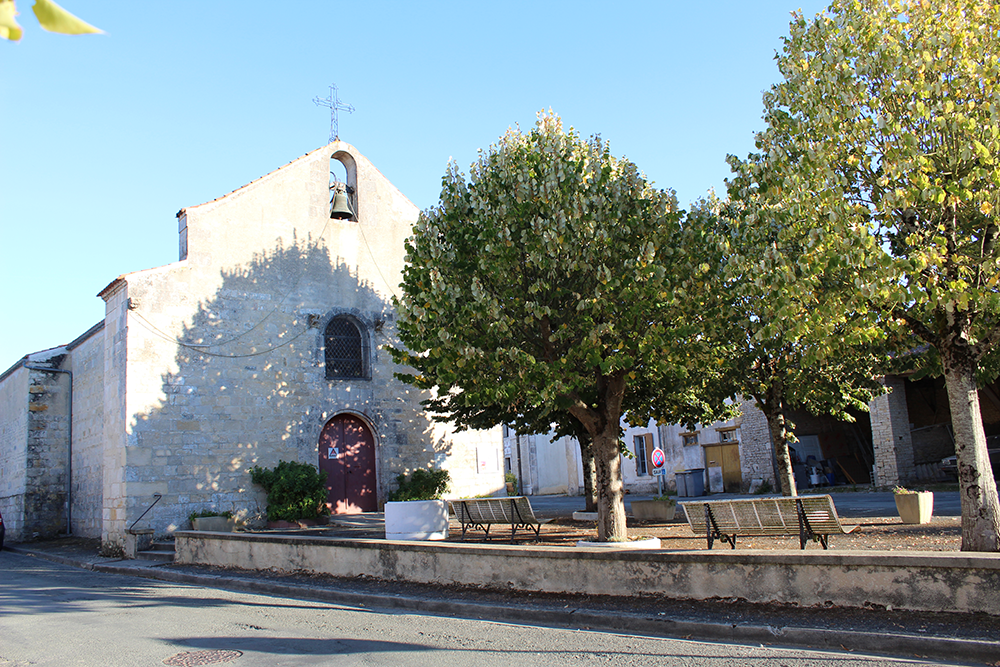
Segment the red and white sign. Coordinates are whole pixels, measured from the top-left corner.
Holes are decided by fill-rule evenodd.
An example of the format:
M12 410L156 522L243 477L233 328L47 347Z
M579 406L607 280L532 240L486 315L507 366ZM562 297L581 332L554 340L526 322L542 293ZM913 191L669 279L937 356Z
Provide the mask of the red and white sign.
M651 459L652 465L656 468L662 468L665 463L665 456L663 450L657 447L652 451L651 455Z

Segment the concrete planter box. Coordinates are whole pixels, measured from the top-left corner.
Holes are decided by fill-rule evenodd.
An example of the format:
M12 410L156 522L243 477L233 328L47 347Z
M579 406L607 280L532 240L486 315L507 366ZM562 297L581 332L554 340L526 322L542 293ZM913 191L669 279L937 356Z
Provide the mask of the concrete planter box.
M933 493L928 491L908 494L898 494L894 496L899 516L904 524L924 524L930 522L933 510Z
M428 500L422 501L386 502L384 509L386 540L445 540L448 536L449 518L447 504L444 500Z
M213 516L209 517L198 517L192 519L192 526L194 530L220 532L233 532L235 525L235 519L222 516Z
M676 509L676 503L671 501L653 500L634 500L630 502L633 518L643 520L655 520L667 522L673 521Z

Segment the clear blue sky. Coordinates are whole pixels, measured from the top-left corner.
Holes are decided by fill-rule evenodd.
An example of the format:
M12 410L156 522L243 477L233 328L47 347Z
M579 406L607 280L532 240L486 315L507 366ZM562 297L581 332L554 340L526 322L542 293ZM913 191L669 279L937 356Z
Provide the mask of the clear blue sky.
M435 204L448 159L453 156L464 169L511 125L532 126L537 110L551 108L584 135L598 133L611 142L612 153L632 159L659 187L674 188L683 207L713 188L723 191L728 152L743 156L753 149L753 133L761 128L761 93L779 78L773 58L788 30L789 12L799 6L810 16L824 8L824 3L771 0L688 3L669 0L615 3L582 1L417 2L297 0L293 2L62 0L63 7L106 31L106 35L64 36L44 32L35 21L29 0L17 0L25 33L21 43L0 42L0 229L2 233L0 373L28 353L67 343L104 317L103 301L95 295L118 275L177 261L177 210L217 198L328 142L330 112L313 104L334 82L356 112L340 114L340 138L353 144L421 209Z

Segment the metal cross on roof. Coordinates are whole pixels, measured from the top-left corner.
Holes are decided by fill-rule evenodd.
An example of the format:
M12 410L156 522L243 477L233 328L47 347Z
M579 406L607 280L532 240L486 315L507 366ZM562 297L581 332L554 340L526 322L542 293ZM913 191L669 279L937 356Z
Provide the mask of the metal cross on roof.
M351 114L355 110L352 105L344 103L339 100L336 84L331 84L329 97L324 99L317 96L313 100L316 105L325 106L331 109L331 125L330 142L339 140L338 110L344 110Z

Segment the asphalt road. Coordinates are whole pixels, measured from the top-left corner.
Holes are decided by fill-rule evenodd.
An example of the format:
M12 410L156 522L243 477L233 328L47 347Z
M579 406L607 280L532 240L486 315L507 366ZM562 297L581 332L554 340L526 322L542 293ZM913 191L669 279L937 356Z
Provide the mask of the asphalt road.
M839 516L849 518L882 517L898 516L892 492L861 492L835 491L831 493ZM586 505L582 496L530 495L531 506L535 512L544 516L556 514L568 516L574 511L582 511ZM934 491L934 516L961 516L959 492L955 491L942 492ZM745 497L737 494L714 494L697 498L712 500ZM648 499L653 496L640 496L626 495L626 511L630 510L630 501ZM829 492L822 487L817 489L803 491L801 495L821 494ZM676 498L680 502L696 498Z
M780 667L870 667L909 664L962 664L933 662L916 658L897 660L847 653L677 640L626 634L495 622L487 620L454 618L396 610L390 611L168 583L73 568L19 554L0 552L0 665L20 667L30 665L98 665L106 667L171 664L231 664L237 666L319 665L420 666L598 665L746 667L759 664ZM190 652L208 652L196 663Z

